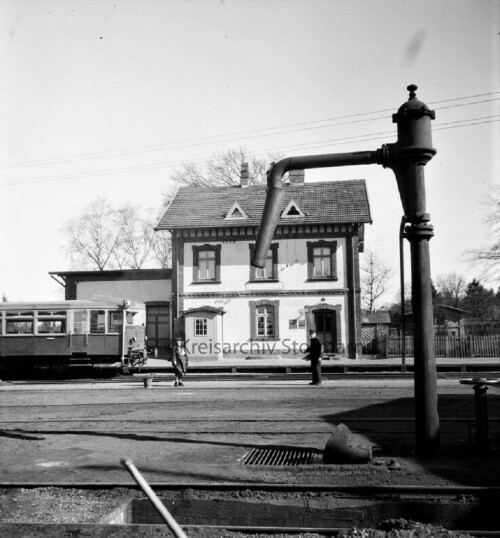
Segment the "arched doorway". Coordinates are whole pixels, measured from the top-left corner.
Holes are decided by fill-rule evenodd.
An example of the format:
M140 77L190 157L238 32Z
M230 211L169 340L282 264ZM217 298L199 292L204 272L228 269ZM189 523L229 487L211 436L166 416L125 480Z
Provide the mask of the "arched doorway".
M320 304L320 305L311 306L307 307L307 330L315 330L319 339L323 344L324 352L328 354L342 353L341 348L341 305Z
M337 337L336 322L337 312L334 310L319 310L314 312L314 320L317 336L323 344L324 352L327 353L335 353L337 346Z

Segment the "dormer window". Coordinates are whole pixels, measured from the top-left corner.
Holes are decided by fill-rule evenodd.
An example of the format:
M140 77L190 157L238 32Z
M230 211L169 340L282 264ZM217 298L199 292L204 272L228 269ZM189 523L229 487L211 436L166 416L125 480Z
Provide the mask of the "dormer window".
M282 214L282 218L294 218L305 217L305 215L300 208L297 203L293 200L291 200L286 207Z
M231 220L248 219L248 217L241 207L236 201L226 215L225 220Z

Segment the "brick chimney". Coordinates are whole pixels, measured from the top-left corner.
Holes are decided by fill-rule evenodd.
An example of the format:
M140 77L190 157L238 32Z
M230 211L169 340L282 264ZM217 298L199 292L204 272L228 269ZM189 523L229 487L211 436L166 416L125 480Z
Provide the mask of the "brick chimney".
M241 164L240 179L240 184L242 188L245 188L249 186L249 168L248 163L244 162Z
M304 169L300 170L293 170L289 171L289 181L290 185L303 185L304 183L305 173Z

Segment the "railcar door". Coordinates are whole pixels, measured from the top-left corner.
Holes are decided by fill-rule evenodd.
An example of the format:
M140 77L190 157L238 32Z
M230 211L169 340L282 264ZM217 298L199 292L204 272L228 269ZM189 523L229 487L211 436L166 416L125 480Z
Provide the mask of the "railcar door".
M72 355L77 356L84 356L88 355L89 347L88 320L88 310L74 310L72 313L72 327L70 339L71 351Z
M121 311L109 311L102 309L90 310L89 345L89 354L95 357L121 357L121 352L122 331L123 321ZM106 317L108 316L108 331L106 331Z

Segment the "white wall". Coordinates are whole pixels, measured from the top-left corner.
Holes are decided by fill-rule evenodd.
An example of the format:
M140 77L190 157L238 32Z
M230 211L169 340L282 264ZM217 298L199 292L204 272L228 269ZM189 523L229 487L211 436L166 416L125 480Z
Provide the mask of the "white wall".
M247 354L253 354L249 348L250 338L250 301L266 299L272 301L279 300L279 341L252 342L252 350L272 350L285 356L292 356L294 351L300 355L307 345L308 340L307 327L294 329L290 329L289 324L290 319L305 319L304 309L306 305L312 306L322 304L340 306L340 341L345 344L347 340L348 312L346 295L341 292L347 287L346 238L335 238L337 245L337 281L308 281L307 252L307 242L314 239L287 239L272 241L279 244L278 253L278 274L279 282L250 281L250 247L251 241L223 241L215 242L203 241L184 244L184 293L204 293L245 292L247 295L231 298L193 297L184 299L183 310L205 306L211 306L223 309L227 313L218 321L223 323L222 343L230 345L231 349L250 350ZM212 284L193 283L193 246L207 245L221 245L221 282ZM339 295L309 295L284 295L276 294L262 295L263 291L271 291L283 292L297 290L304 291L339 290ZM259 292L258 296L248 296L253 292Z
M301 353L307 346L308 338L307 327L299 329L289 329L289 323L291 319L305 318L303 311L306 305L312 306L322 304L320 295L312 296L290 296L246 297L219 299L206 298L186 299L184 305L186 310L203 306L211 306L224 309L225 313L219 320L223 325L222 343L230 345L232 349L239 349L243 351L249 349L250 335L250 312L249 301L261 299L279 300L279 341L252 342L252 350L270 351L271 350L284 356L293 357L294 351ZM340 313L341 327L340 341L345 344L347 340L346 328L347 324L347 304L345 295L333 296L326 295L325 303L329 305L341 305Z
M171 279L167 280L134 280L112 281L104 281L82 282L77 284L77 295L78 299L91 299L96 295L103 295L130 300L134 302L144 303L150 301L171 301Z
M229 241L209 244L214 245L222 244L221 253L221 284L209 284L193 283L193 246L198 246L208 243L204 241L184 244L184 291L188 292L249 290L258 288L265 289L305 290L310 289L337 289L346 287L346 242L344 238L336 238L337 246L337 281L307 281L307 243L311 239L292 239L272 241L279 244L278 253L278 271L280 283L249 282L250 274L250 241Z

